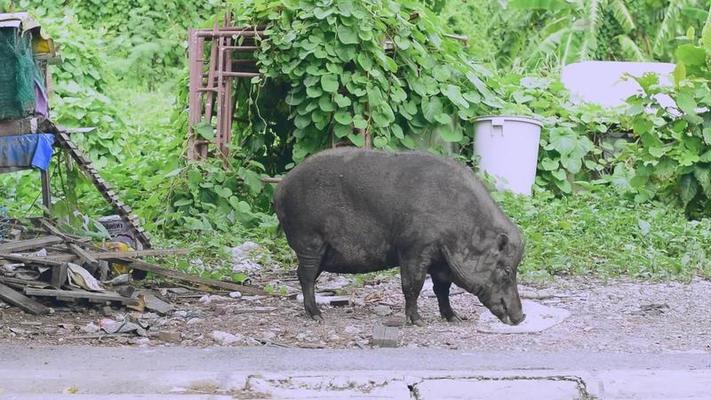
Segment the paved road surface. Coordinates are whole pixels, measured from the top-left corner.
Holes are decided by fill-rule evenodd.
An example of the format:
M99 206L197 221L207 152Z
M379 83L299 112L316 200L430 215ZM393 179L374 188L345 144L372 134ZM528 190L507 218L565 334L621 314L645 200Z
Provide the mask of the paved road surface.
M312 399L539 399L551 400L588 399L711 399L711 354L549 353L481 353L466 351L423 349L321 350L270 348L213 347L204 349L171 347L149 348L32 347L2 346L0 350L0 399L166 399L193 400L247 398Z

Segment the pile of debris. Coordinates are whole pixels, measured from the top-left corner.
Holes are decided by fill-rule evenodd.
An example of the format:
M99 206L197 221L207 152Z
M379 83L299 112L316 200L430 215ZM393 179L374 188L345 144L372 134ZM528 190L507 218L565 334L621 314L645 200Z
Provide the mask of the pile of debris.
M207 291L211 288L226 291L239 291L246 294L264 294L258 289L234 283L201 278L140 260L140 258L173 255L184 255L188 251L180 249L162 249L134 250L110 242L98 247L90 239L64 233L46 218L35 218L30 220L31 224L23 225L16 221L9 223L0 238L0 301L18 307L31 314L48 314L53 310L46 305L51 303L82 302L123 306L139 311L150 310L163 314L170 309L170 305L151 292L137 289L131 283L133 279L142 279L149 273L181 282Z

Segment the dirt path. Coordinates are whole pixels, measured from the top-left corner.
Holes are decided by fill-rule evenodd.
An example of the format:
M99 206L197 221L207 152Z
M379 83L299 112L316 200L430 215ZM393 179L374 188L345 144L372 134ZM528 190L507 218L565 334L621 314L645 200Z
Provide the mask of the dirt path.
M562 278L539 287L522 286L522 295L542 304L569 310L572 315L560 324L541 333L531 334L490 334L477 332L479 314L486 312L474 296L456 289L452 298L453 308L468 320L454 324L443 321L438 316L436 300L431 290L426 287L420 298L421 313L428 323L427 327L399 326L400 346L463 349L482 351L510 350L517 351L562 351L571 350L637 352L690 352L711 353L711 282L698 279L690 283L645 283L619 280L607 282L577 278ZM99 326L102 318L120 319L127 310L77 307L75 312L68 308L60 308L53 315L42 317L30 316L14 308L0 308L0 343L123 345L161 346L165 345L206 346L218 344L240 346L269 345L312 348L350 348L369 347L374 327L382 323L397 324L404 321L404 302L397 277L362 285L349 284L338 291L350 295L353 304L340 307L322 306L325 321L322 325L306 318L297 299L270 297L250 297L232 298L225 294L199 298L199 294L163 292L175 305L175 310L164 316L148 313L132 313L133 318L148 327L147 338L132 334L109 338L92 331L91 322ZM318 287L339 286L344 283L344 277L322 276ZM290 292L297 290L296 282L288 281Z

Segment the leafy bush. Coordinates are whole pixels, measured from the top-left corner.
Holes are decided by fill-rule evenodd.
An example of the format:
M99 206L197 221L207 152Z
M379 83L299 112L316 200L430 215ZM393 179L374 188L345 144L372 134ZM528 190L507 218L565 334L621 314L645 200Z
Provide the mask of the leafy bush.
M190 0L114 0L110 1L90 0L21 0L17 2L17 9L31 10L36 15L58 19L67 14L75 16L71 22L93 31L92 37L105 39L103 46L109 56L104 61L110 60L108 66L122 78L151 87L184 63L185 45L188 28L198 26L222 9L224 1L220 0L197 2Z
M483 81L491 74L466 58L460 43L445 37L441 21L418 2L383 0L371 2L352 0L310 2L306 1L269 2L256 0L237 4L237 14L242 23L267 24L269 38L262 41L258 59L261 71L269 79L286 86L286 108L278 105L270 108L278 111L267 124L290 131L288 141L293 140L293 161L298 161L338 140L347 140L359 146L364 145L364 137L359 131L372 133L374 147L387 149L424 147L431 137L450 143L462 143L468 140L466 122L480 114L485 107L499 106L499 101ZM293 121L293 126L278 127L274 124L281 119ZM392 50L385 50L383 45L390 45Z
M672 206L649 202L638 204L601 187L599 191L583 191L570 196L555 199L550 193L540 192L532 199L508 194L497 194L505 210L522 229L526 240L526 252L520 271L527 278L544 278L555 275L584 274L604 277L627 276L648 279L688 279L697 275L711 277L711 253L708 246L711 241L711 219L687 221L680 209Z

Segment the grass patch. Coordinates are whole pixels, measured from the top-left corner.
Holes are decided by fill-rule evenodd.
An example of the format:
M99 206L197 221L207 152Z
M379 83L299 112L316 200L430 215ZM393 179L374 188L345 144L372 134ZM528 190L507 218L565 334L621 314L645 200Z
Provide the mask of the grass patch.
M526 241L526 253L520 271L524 279L546 278L552 275L594 275L602 278L624 276L647 279L689 279L694 276L711 277L711 219L688 221L681 210L659 204L638 204L626 200L613 193L582 192L571 196L558 199L544 193L529 199L506 194L497 196L506 212L523 230Z

